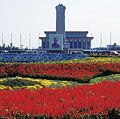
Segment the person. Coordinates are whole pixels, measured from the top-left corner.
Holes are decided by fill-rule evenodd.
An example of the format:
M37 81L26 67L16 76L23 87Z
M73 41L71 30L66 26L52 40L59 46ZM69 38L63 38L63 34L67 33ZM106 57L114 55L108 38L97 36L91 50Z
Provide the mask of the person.
M59 48L60 46L58 43L58 38L56 37L55 36L54 41L52 44L52 48Z

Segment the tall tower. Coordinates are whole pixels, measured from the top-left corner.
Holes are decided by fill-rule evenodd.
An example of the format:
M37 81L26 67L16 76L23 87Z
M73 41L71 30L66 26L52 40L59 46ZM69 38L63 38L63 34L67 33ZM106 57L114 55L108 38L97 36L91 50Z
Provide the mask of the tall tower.
M57 7L56 5L56 33L59 34L63 34L64 39L65 37L65 11L66 7L61 4L60 3Z

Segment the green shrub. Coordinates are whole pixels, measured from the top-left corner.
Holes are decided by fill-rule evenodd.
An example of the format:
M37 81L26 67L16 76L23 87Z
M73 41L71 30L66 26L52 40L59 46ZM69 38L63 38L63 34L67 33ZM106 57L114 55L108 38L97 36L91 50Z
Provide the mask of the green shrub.
M1 84L2 85L13 87L18 86L22 87L23 86L32 86L36 84L35 82L29 80L25 80L19 79L18 78L14 79L10 78L10 79L2 81Z
M106 78L104 77L98 77L96 78L95 78L89 81L91 82L88 83L96 83L106 80Z
M98 77L91 79L89 83L96 83L106 80L116 81L120 80L120 74L113 74L111 75Z

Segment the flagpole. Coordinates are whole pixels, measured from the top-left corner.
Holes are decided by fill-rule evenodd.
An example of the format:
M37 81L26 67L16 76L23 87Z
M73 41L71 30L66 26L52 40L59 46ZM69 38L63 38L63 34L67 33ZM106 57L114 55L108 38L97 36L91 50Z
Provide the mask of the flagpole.
M29 32L29 49L31 49L31 34Z
M100 35L100 47L102 47L102 32Z
M111 36L112 34L110 32L110 46L111 44Z
M21 48L21 32L20 34L20 50Z
M3 45L3 32L2 34L2 47Z
M39 33L38 34L38 49L40 46L39 47L40 44Z
M12 49L12 32L11 35L11 45L10 43L11 47L11 51Z

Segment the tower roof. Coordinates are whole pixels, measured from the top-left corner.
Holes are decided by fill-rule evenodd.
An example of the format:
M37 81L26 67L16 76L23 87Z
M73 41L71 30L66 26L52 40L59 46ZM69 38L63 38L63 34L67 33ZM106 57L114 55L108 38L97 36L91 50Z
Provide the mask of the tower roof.
M56 10L65 10L66 8L64 5L60 4L54 8L56 8Z

